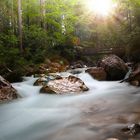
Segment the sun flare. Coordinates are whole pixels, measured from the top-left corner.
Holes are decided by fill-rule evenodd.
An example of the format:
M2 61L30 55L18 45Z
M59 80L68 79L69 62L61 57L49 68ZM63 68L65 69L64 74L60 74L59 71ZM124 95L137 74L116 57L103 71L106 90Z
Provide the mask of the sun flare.
M112 1L113 0L88 0L86 3L87 7L90 11L94 11L96 14L104 16L108 16L114 7L114 5Z

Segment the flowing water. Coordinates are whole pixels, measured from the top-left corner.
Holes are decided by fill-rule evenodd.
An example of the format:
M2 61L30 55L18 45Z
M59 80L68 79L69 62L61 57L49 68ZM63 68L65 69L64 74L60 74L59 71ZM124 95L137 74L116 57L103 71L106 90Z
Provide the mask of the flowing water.
M122 133L121 129L129 124L136 123L140 122L140 88L136 88L128 85L127 83L111 82L100 82L95 80L85 73L75 75L82 79L89 88L89 91L79 95L55 95L39 94L40 87L34 87L33 84L36 78L30 77L25 77L25 81L20 83L14 83L13 86L17 89L19 93L23 98L9 103L5 103L0 105L0 140L106 140L110 138L116 138L120 140L140 140L140 135L136 135L133 139L132 137ZM69 73L63 73L62 76L69 75ZM117 140L115 139L109 139L112 140Z

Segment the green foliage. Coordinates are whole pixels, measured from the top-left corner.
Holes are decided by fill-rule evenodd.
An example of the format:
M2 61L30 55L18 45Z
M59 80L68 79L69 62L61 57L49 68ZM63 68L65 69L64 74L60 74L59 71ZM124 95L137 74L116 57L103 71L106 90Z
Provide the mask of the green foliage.
M23 31L24 31L24 39L23 41L24 47L26 51L25 57L28 61L28 59L34 62L34 63L38 63L43 62L45 54L47 51L49 45L48 44L49 40L48 37L47 32L38 26L34 25L33 26L27 27L25 27Z
M131 55L130 51L138 51L140 44L139 42L140 38L140 0L112 0L118 3L118 6L107 18L99 17L93 12L89 12L84 3L86 3L86 0L42 0L42 4L40 0L26 0L22 1L22 22L23 42L24 54L21 56L19 53L19 44L20 40L18 30L18 5L17 0L1 0L0 3L1 7L0 12L1 21L0 19L0 58L1 64L0 64L12 69L20 68L29 64L38 64L43 62L45 58L50 56L56 53L65 57L69 60L75 59L76 55L74 45L79 45L94 47L106 47L110 48L115 47L125 47L127 51L127 55ZM77 37L80 41L77 43Z
M6 34L2 33L0 35L0 44L7 47L16 47L18 43L18 40L16 36L9 31L10 32Z
M140 46L140 40L139 42L140 38L140 27L136 27L131 33L129 37L130 43L131 46L138 47Z
M26 64L26 63L23 57L20 57L19 52L20 51L16 48L7 48L9 47L6 48L1 45L0 46L0 55L1 65L2 65L14 70L16 68L21 67L21 66Z
M74 47L75 46L67 45L58 45L60 46L55 46L54 49L55 49L55 53L56 53L65 58L69 61L71 62L71 61L75 60L76 56L76 51ZM54 54L54 51L53 52Z
M33 25L29 27L24 27L23 33L24 31L24 36L23 41L24 41L23 43L26 49L26 47L29 47L31 50L38 51L36 50L44 47L46 47L47 43L48 43L48 39L47 36L48 38L47 32L40 27L36 25Z

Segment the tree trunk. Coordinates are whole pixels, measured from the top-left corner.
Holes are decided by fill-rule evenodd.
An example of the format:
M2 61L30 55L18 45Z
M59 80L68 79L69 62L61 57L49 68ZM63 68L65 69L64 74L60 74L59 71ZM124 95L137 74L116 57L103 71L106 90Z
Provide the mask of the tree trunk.
M13 35L15 35L16 32L15 31L14 16L14 2L15 1L11 0L11 10L10 23L10 27L12 32L10 33ZM14 47L14 43L12 43L12 47Z
M29 6L30 2L31 1L27 0L27 12L28 10L26 17L26 23L28 27L28 30L30 26L30 22L29 11Z
M22 37L23 39L22 35L23 37L22 32L22 12L21 1L23 0L18 0L18 23L19 37L19 45L20 53L23 54L23 42Z
M128 34L132 32L132 15L130 7L130 3L128 3L128 9L127 14L128 26L129 30ZM127 61L130 62L130 60L131 48L129 47L127 51Z
M11 0L11 26L13 34L14 34L14 30L15 32L14 27L14 5L13 0Z
M47 29L45 21L45 16L46 12L45 7L45 0L40 0L40 12L41 16L40 23L42 28L46 30Z

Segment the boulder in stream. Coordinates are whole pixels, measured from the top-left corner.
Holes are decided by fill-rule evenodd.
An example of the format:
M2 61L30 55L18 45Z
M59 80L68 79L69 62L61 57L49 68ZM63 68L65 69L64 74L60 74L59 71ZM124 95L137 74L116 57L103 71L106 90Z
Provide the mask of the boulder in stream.
M66 66L61 64L57 62L51 62L47 64L40 64L38 74L43 74L54 73L64 71L66 70Z
M52 75L54 76L49 75L51 76L42 75L40 78L35 81L34 86L45 86L49 81L57 79L61 79L62 77L58 75Z
M106 70L107 76L107 80L112 81L119 80L123 79L128 71L128 68L125 63L122 59L115 55L110 55L104 58L98 62L98 66L104 68L105 72Z
M40 91L42 93L52 93L61 94L76 93L80 93L84 91L87 91L88 89L88 88L81 79L77 78L78 77L72 76L70 75L69 77L65 77L60 79L56 79L48 82L47 85L43 86Z
M0 77L0 102L5 101L9 101L15 99L19 98L18 97L17 91L13 88L11 84L1 76Z
M79 60L80 61L73 62L70 67L72 69L83 68L87 66L85 66L83 61Z
M106 80L107 76L106 72L105 72L104 68L100 67L92 67L94 68L87 69L86 72L90 74L93 78L97 80L102 81Z
M135 67L132 67L132 71L127 79L123 80L130 83L131 85L136 86L140 86L140 63L138 63L133 66Z
M138 123L139 124L134 124L130 125L125 128L122 129L122 131L126 134L132 136L136 136L134 135L140 134L140 124Z

